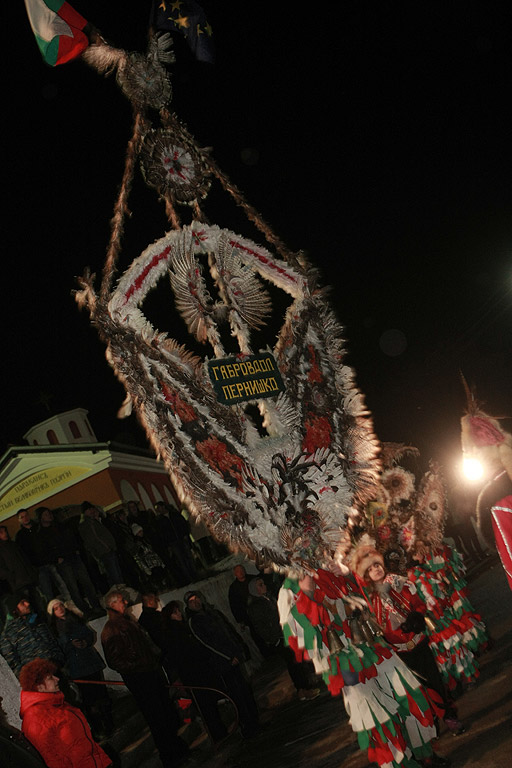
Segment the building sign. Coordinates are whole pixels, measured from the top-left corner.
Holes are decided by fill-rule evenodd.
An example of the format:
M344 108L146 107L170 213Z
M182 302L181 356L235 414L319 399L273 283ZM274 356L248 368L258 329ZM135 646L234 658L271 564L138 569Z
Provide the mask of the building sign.
M61 466L48 468L27 476L9 489L0 499L0 519L14 514L21 508L27 507L51 495L63 486L67 486L82 475L90 471L86 468L77 466L65 467Z
M208 370L211 381L219 402L229 405L241 402L276 396L285 389L280 373L273 355L269 353L264 353L246 357L243 361L237 357L208 360Z

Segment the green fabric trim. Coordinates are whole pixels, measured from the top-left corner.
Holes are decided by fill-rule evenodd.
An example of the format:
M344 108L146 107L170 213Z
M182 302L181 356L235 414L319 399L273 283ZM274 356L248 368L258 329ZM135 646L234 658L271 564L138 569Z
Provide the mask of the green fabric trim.
M300 588L297 580L287 577L284 581L282 585L282 589L287 589L291 590L294 594L297 594L300 590Z
M55 66L57 60L59 43L58 37L54 37L50 42L44 40L36 34L35 37L42 56L45 62L51 66Z
M357 734L358 744L361 750L367 750L369 746L370 742L370 738L369 733L371 732L364 730L362 731L358 731Z
M57 13L63 5L64 5L66 0L44 0L45 4L52 10Z
M406 756L404 756L404 759L400 764L399 768L422 768L419 764L413 757L409 758Z
M322 636L320 630L314 627L306 616L300 613L295 605L291 608L291 614L304 631L304 642L305 648L309 650L314 648L315 644L314 641L317 640L317 646L320 648L322 644Z
M413 752L415 758L420 760L431 757L433 753L433 749L430 742L425 742L423 745L414 747L414 749L410 747Z

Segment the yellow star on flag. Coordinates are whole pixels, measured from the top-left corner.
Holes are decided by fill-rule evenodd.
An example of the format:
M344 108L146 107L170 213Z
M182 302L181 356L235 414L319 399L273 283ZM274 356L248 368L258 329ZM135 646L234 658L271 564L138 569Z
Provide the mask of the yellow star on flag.
M184 16L180 16L172 20L177 24L177 25L185 29L189 27L189 22L188 17Z

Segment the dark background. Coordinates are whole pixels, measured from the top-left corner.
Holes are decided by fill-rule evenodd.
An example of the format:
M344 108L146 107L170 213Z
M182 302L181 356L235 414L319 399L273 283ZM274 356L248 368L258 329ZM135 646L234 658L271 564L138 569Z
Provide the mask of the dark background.
M213 147L215 159L292 250L304 249L332 288L332 301L346 330L348 361L355 369L381 439L409 442L451 467L459 457L459 419L465 403L458 370L462 370L492 414L510 416L512 317L512 195L511 186L512 10L507 2L367 2L311 3L301 12L296 2L204 2L217 45L216 66L197 65L178 39L172 106L201 144ZM3 409L0 448L20 443L25 431L51 414L77 406L86 407L99 439L145 440L133 418L120 423L115 416L124 394L104 359L104 351L85 313L79 312L70 293L87 265L100 274L109 235L109 220L123 169L125 148L131 131L131 108L112 78L103 79L79 61L51 69L41 59L20 0L4 8L10 58L4 67L4 241L1 319L4 332ZM150 3L143 0L75 1L71 4L120 48L144 50ZM121 269L168 228L161 203L137 180ZM254 238L254 233L227 198L214 191L205 206L211 221Z

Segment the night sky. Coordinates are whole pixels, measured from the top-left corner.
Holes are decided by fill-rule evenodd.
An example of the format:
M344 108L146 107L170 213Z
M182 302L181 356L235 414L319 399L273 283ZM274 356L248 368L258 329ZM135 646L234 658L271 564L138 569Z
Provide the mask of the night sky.
M332 301L346 330L348 353L381 439L408 442L450 466L457 457L460 416L465 402L458 371L462 370L492 414L511 416L512 328L512 7L506 2L354 2L311 4L301 13L293 2L204 2L218 48L215 67L195 63L180 40L175 43L178 61L173 67L173 108L203 146L212 146L215 159L292 250L305 250L332 289ZM133 419L120 423L115 416L125 394L104 359L104 350L85 313L79 312L70 293L86 267L100 274L109 234L109 223L131 130L131 109L112 77L105 79L79 61L53 69L43 64L21 2L4 7L11 48L4 79L4 233L2 322L5 340L1 448L21 443L24 432L53 413L79 406L87 408L99 439L144 440ZM71 4L120 48L144 50L150 0L75 1ZM138 176L131 205L134 217L127 228L121 268L168 229L162 206ZM228 198L215 191L205 207L211 221L258 240Z

